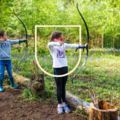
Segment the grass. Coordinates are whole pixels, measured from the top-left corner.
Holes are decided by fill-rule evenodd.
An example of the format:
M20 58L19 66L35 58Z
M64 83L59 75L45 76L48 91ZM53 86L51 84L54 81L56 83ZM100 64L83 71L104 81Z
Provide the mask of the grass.
M11 104L11 108L14 108L13 104L12 106Z
M113 100L117 99L120 95L120 50L116 50L116 56L114 56L112 50L110 49L90 49L89 52L89 56L87 61L85 65L82 70L78 73L73 82L74 82L72 85L71 81L73 76L81 66L85 59L85 52L82 52L82 57L81 62L77 69L70 75L68 76L68 80L67 84L66 89L73 93L75 95L86 101L91 102L91 96L88 89L90 89L96 93L97 94L97 98L107 100L105 101L111 102L111 98L112 88L113 90ZM13 51L12 61L13 67L13 71L18 73L29 78L30 78L31 74L30 64L31 65L33 60L35 60L34 58L34 54L30 54L24 58L18 65L19 59L17 59L23 55L19 56L15 55L15 52ZM49 96L54 97L56 96L55 88L56 88L54 80L54 78L50 76L46 75L44 77L46 89L47 95L48 98ZM46 55L40 56L38 53L38 59L41 66L47 71L49 71L49 73L53 74L52 61L51 55ZM74 50L70 50L72 51L68 51L66 56L67 56L68 61L69 71L72 70L75 65L74 63L77 63L78 57L78 52L75 53ZM43 100L47 97L44 95L43 98L38 98L38 96L34 95L31 94L29 88L28 90L27 88L23 90L23 94L22 95L30 99ZM120 101L117 105L117 106L120 110ZM43 73L40 69L38 73Z
M84 68L80 71L79 75L77 75L77 77L79 76L79 78L75 80L73 86L69 81L67 84L67 89L73 93L73 94L78 95L79 95L80 98L85 99L85 101L91 102L90 96L88 90L80 87L80 86L84 86L89 88L96 93L97 93L97 97L100 99L103 99L109 102L111 101L111 96L112 90L113 88L113 100L117 99L120 95L120 79L119 81L120 75L119 73L120 69L120 60L119 62L120 56L114 56L111 50L106 50L108 49L102 50L104 49L99 49L97 50L90 50L89 58ZM116 106L119 108L120 108L120 103ZM70 76L68 79L70 80ZM119 52L120 54L120 51Z
M81 114L83 116L88 119L88 118L87 114L86 116L83 110L81 111L78 109L76 109L75 113Z
M17 110L21 110L21 108L17 108Z

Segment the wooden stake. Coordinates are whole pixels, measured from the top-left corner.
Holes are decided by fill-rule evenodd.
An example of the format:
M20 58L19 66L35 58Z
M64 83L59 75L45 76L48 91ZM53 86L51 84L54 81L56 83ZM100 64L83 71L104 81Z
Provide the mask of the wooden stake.
M112 87L111 99L111 106L113 102L113 89ZM112 106L111 107L112 109Z

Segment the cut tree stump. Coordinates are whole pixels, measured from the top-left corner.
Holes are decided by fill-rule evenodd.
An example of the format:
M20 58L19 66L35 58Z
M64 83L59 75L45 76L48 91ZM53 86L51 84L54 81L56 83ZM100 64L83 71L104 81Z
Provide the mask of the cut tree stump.
M42 74L36 74L38 75L33 75L31 76L30 85L30 89L33 94L41 94L45 93L45 88L44 79L44 75Z
M111 104L103 100L99 100L98 103L99 109L94 106L92 102L90 106L89 120L118 120L118 108L116 107L111 106Z

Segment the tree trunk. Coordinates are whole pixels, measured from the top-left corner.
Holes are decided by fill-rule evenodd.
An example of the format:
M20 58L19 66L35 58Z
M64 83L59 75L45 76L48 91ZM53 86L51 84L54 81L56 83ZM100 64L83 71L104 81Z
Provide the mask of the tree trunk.
M113 51L115 57L115 31L114 24L114 20L113 23ZM113 10L113 21L114 19L114 8Z
M102 49L104 46L104 34L102 34Z
M91 48L93 48L93 41L94 41L92 37L91 44Z
M23 86L28 87L29 87L30 81L31 80L27 78L14 72L12 72L12 73L14 80L15 81ZM7 75L7 71L5 71L5 75Z

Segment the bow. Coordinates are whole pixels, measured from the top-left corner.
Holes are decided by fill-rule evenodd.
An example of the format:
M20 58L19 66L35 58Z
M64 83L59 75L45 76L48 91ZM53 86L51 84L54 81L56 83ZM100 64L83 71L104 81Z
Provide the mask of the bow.
M26 35L26 40L27 38L27 30L25 25L22 20L18 17L14 11L13 10L13 14L20 20L23 25L25 29ZM21 61L23 59L27 52L28 46L27 39L26 41L26 48L25 52L23 56L20 60Z
M87 43L89 43L89 31L86 23L82 15L79 10L78 6L78 2L77 5L77 9L79 14L84 22L87 32ZM72 84L73 82L73 80L80 70L82 69L86 62L88 57L88 47L86 47L86 51L87 51L85 60L80 68L77 72L73 77L72 80Z

